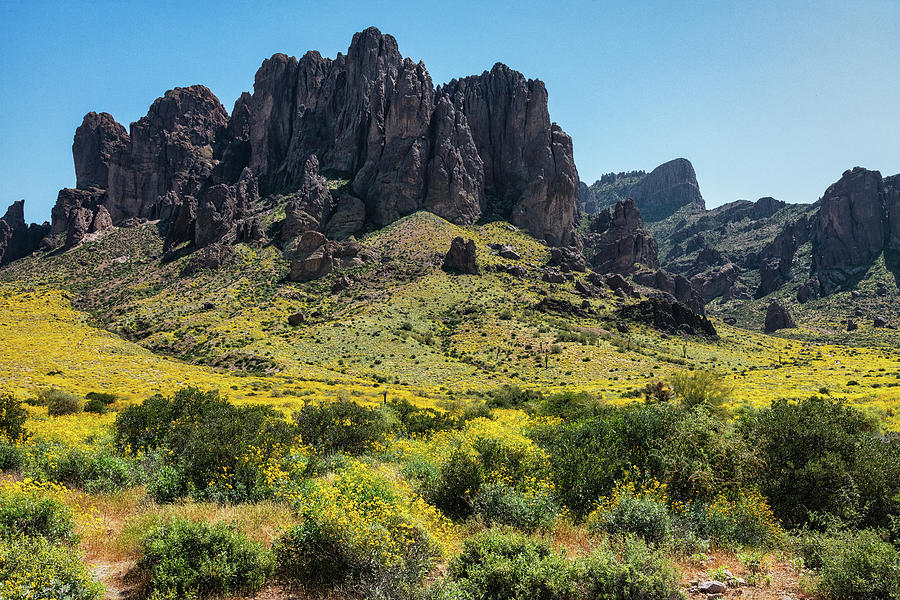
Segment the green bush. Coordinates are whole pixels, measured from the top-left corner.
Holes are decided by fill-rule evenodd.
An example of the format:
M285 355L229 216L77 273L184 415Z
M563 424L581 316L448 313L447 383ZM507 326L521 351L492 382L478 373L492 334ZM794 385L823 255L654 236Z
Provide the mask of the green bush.
M751 456L743 441L728 423L714 417L704 409L686 410L673 403L642 404L634 403L620 408L607 408L604 415L574 422L535 428L531 435L549 453L552 476L559 499L578 519L582 519L595 508L599 499L610 494L617 482L637 472L639 479L647 482L657 481L666 485L671 501L711 501L720 491L741 485Z
M119 397L115 394L103 392L90 392L85 395L87 400L92 400L103 404L107 406L114 404Z
M94 399L90 399L85 402L84 407L84 411L87 412L99 414L106 414L109 410L107 405L102 401Z
M25 428L25 422L27 419L27 412L23 406L21 401L9 394L0 394L0 441L4 440L14 443L27 439L28 433Z
M437 431L444 431L459 428L462 424L462 420L447 412L439 411L429 408L418 408L407 400L403 399L392 399L385 405L396 414L403 431L407 434L415 435L430 434Z
M157 451L164 463L178 472L178 494L191 494L195 499L222 502L253 501L272 496L274 492L265 474L272 468L284 466L297 435L296 427L284 419L281 413L269 406L235 406L220 398L216 392L203 392L196 388L184 388L169 398L153 396L140 405L131 405L118 413L114 426L114 444L124 453ZM167 483L159 488L160 498L168 497L175 488Z
M505 384L499 388L490 392L488 397L487 404L488 408L500 408L504 409L521 408L526 405L533 402L538 401L542 398L542 394L534 390L525 389L515 385Z
M450 562L447 575L448 583L456 583L458 592L469 598L490 598L494 600L550 600L574 598L576 591L575 572L572 564L562 556L553 552L547 542L500 530L489 530L464 540L462 552Z
M472 514L473 508L472 495L478 492L484 480L484 470L477 453L469 452L461 448L456 448L440 467L438 477L426 492L430 501L449 517L456 519L463 519Z
M668 540L672 532L672 525L667 509L665 505L651 498L643 497L635 498L626 496L618 498L615 504L609 508L591 513L588 523L590 528L613 534L629 534L638 536L649 543L660 544Z
M674 569L661 550L652 549L638 539L626 537L613 544L605 544L577 563L577 578L579 582L579 596L588 600L598 599L611 600L678 600L683 598L676 573Z
M795 403L783 399L773 402L770 408L749 412L740 418L740 427L757 456L759 468L754 470L754 479L762 493L768 498L775 513L788 526L795 527L836 518L854 526L889 527L892 516L900 515L900 440L880 437L871 418L841 400L813 396Z
M604 411L604 407L596 397L586 392L574 392L568 391L553 394L542 398L535 403L533 412L539 415L558 417L566 421L574 421L585 418L600 416Z
M211 525L203 521L194 522L178 517L174 517L151 530L143 541L143 555L137 565L149 575L150 600L189 599L236 592L253 592L261 587L274 568L273 555L260 544L251 541L233 526L222 523Z
M682 531L686 530L695 537L715 540L721 545L728 544L758 548L763 547L777 547L783 540L783 532L765 498L758 492L735 492L729 496L721 495L710 503L688 503L676 521L677 527Z
M874 600L900 600L900 550L882 538L877 532L870 530L827 533L809 533L800 537L797 543L797 551L816 572L816 591L828 600L839 600L851 598L862 598Z
M0 438L0 470L5 470L20 469L24 466L26 458L25 454L22 448L4 439Z
M43 537L28 537L19 535L8 539L0 539L0 580L2 587L0 594L4 600L48 600L55 599L78 600L99 600L104 597L105 588L93 579L81 556L72 547L55 545Z
M24 468L26 474L38 480L59 482L91 492L113 492L141 483L144 477L136 460L111 453L107 448L88 450L70 446L57 442L40 441L32 444Z
M48 414L51 416L59 416L80 413L82 409L81 401L73 395L62 390L52 389L41 393L42 400L48 407Z
M72 512L67 506L44 492L40 486L25 483L12 487L0 488L0 538L10 538L20 534L31 537L43 537L52 542L67 542L73 540Z
M376 444L384 441L391 428L389 422L381 411L371 408L364 407L349 400L338 400L331 403L317 404L306 404L294 417L302 442L324 454L339 452L355 455L368 451Z
M175 468L169 465L161 465L149 478L147 489L149 496L157 503L170 503L188 494L186 486L179 471Z
M712 371L703 370L675 372L671 376L671 383L673 389L685 407L690 409L700 406L704 407L714 414L725 414L724 403L728 401L733 393L733 387L720 375Z
M586 556L572 561L552 550L547 542L496 529L473 535L464 542L462 552L450 562L446 579L430 590L426 596L434 600L468 599L473 600L482 598L518 600L675 600L683 598L674 569L660 551L650 549L640 540L626 537L614 543L607 543Z
M545 493L528 493L516 490L503 483L491 483L482 486L474 499L473 512L482 517L485 522L492 525L507 525L528 532L552 527L558 516L559 510L551 497Z

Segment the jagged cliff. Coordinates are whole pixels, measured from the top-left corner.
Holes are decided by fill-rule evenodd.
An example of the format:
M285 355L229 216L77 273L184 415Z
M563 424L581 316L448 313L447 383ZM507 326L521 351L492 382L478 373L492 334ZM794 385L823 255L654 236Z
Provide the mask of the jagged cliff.
M402 57L395 39L371 27L353 36L348 52L330 60L311 50L298 59L279 53L264 61L255 76L253 92L241 94L230 115L211 91L202 85L171 89L153 103L147 115L126 129L106 113L88 113L74 135L73 151L77 188L61 190L52 214L52 235L67 247L79 244L86 234L131 219L159 219L168 225L167 248L189 241L198 247L237 240L263 242L265 237L254 212L258 199L275 193L288 197L288 235L313 231L341 240L369 226L382 226L418 210L429 210L457 224L471 224L486 213L504 218L554 246L581 247L575 228L577 176L570 137L549 119L546 86L498 63L489 71L435 88L423 63ZM314 180L322 174L350 181L340 191L330 190ZM33 251L38 244L29 238L27 251Z

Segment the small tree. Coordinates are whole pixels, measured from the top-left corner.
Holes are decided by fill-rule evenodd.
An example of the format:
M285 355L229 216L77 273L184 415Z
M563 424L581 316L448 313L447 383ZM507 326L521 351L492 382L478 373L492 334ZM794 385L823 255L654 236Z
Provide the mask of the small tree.
M2 394L0 397L0 438L5 438L12 442L23 441L29 436L24 427L25 422L27 418L27 412L22 403L10 394Z
M672 387L680 399L682 404L686 408L692 409L698 406L704 406L712 413L721 415L727 412L724 404L730 399L733 392L733 386L726 381L722 376L712 371L683 371L675 373L671 377Z

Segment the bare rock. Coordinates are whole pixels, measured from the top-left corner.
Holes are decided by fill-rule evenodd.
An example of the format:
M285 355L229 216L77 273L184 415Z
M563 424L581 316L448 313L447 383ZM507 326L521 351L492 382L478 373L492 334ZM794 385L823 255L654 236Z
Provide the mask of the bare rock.
M322 231L332 212L333 199L327 187L327 180L319 174L319 162L316 156L312 155L307 160L304 166L302 182L300 188L290 199L286 207L286 215L281 234L282 240L287 241L306 231Z
M706 304L717 297L724 296L738 280L740 276L740 270L734 263L728 262L723 265L717 266L707 271L693 276L690 280L692 287L697 290Z
M96 213L94 214L90 230L91 233L97 233L105 231L113 227L112 219L106 207L101 205L97 209Z
M443 267L445 271L467 274L479 274L480 272L477 262L477 252L474 240L465 240L461 237L456 237L451 241L451 246L444 258Z
M293 327L299 326L305 322L306 318L305 314L302 312L297 312L289 315L288 320L289 325Z
M661 331L669 333L683 333L716 337L717 333L714 326L710 320L704 316L698 314L683 304L663 296L659 296L646 299L637 303L622 307L618 313L620 317L647 324Z
M338 199L334 210L325 228L325 234L329 239L342 240L361 231L365 227L366 212L364 203L360 199L348 194L342 194Z
M85 115L82 123L76 130L72 147L76 176L76 188L81 189L99 188L107 189L109 181L109 168L113 158L126 151L130 140L125 128L121 125L108 113L89 112Z
M600 272L631 273L639 264L654 269L659 267L657 244L651 233L644 228L640 210L636 206L635 201L630 198L617 203L613 212L607 221L607 227L602 233L588 236L585 240L592 267ZM604 209L603 213L608 213L608 209Z
M657 221L666 218L684 206L691 206L700 209L705 209L705 203L701 194L693 166L687 159L678 158L658 166L642 180L633 194L635 201L648 221Z
M42 225L33 224L29 226L26 222L24 216L24 200L18 200L9 206L4 216L0 220L0 266L29 255L40 247L43 239L50 233L51 227L47 222Z
M775 300L768 305L765 321L765 332L770 333L782 329L796 327L793 319L786 307Z
M564 272L571 271L586 272L586 262L583 254L579 250L569 247L556 247L551 249L551 264L557 266Z

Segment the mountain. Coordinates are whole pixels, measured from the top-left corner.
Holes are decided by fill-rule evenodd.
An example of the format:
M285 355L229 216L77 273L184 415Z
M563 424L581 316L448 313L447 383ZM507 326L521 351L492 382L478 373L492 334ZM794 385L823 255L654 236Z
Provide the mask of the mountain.
M196 85L167 91L128 131L107 113L88 113L75 133L73 148L77 188L61 190L52 214L52 233L44 238L45 247L73 248L92 233L136 219L161 220L169 250L187 242L197 249L219 242L268 242L260 224L274 197L294 215L304 214L295 237L282 240L286 246L306 230L341 238L387 224L419 210L428 210L457 224L469 224L488 216L506 219L553 246L579 246L575 228L577 174L570 137L548 118L546 86L498 63L489 71L434 87L424 64L402 57L395 39L371 27L355 35L347 53L328 60L312 50L299 59L279 53L264 61L255 76L253 93L242 93L230 115L207 87ZM16 257L34 251L40 243L17 234ZM341 183L310 196L310 186L321 186L316 177Z
M630 197L634 199L637 206L647 221L658 221L666 218L686 205L701 210L705 210L705 203L701 194L693 166L687 159L677 158L656 167L649 174L641 170L606 174L590 186L581 181L579 187L579 200L582 213L595 214L607 206L612 207L619 201Z

